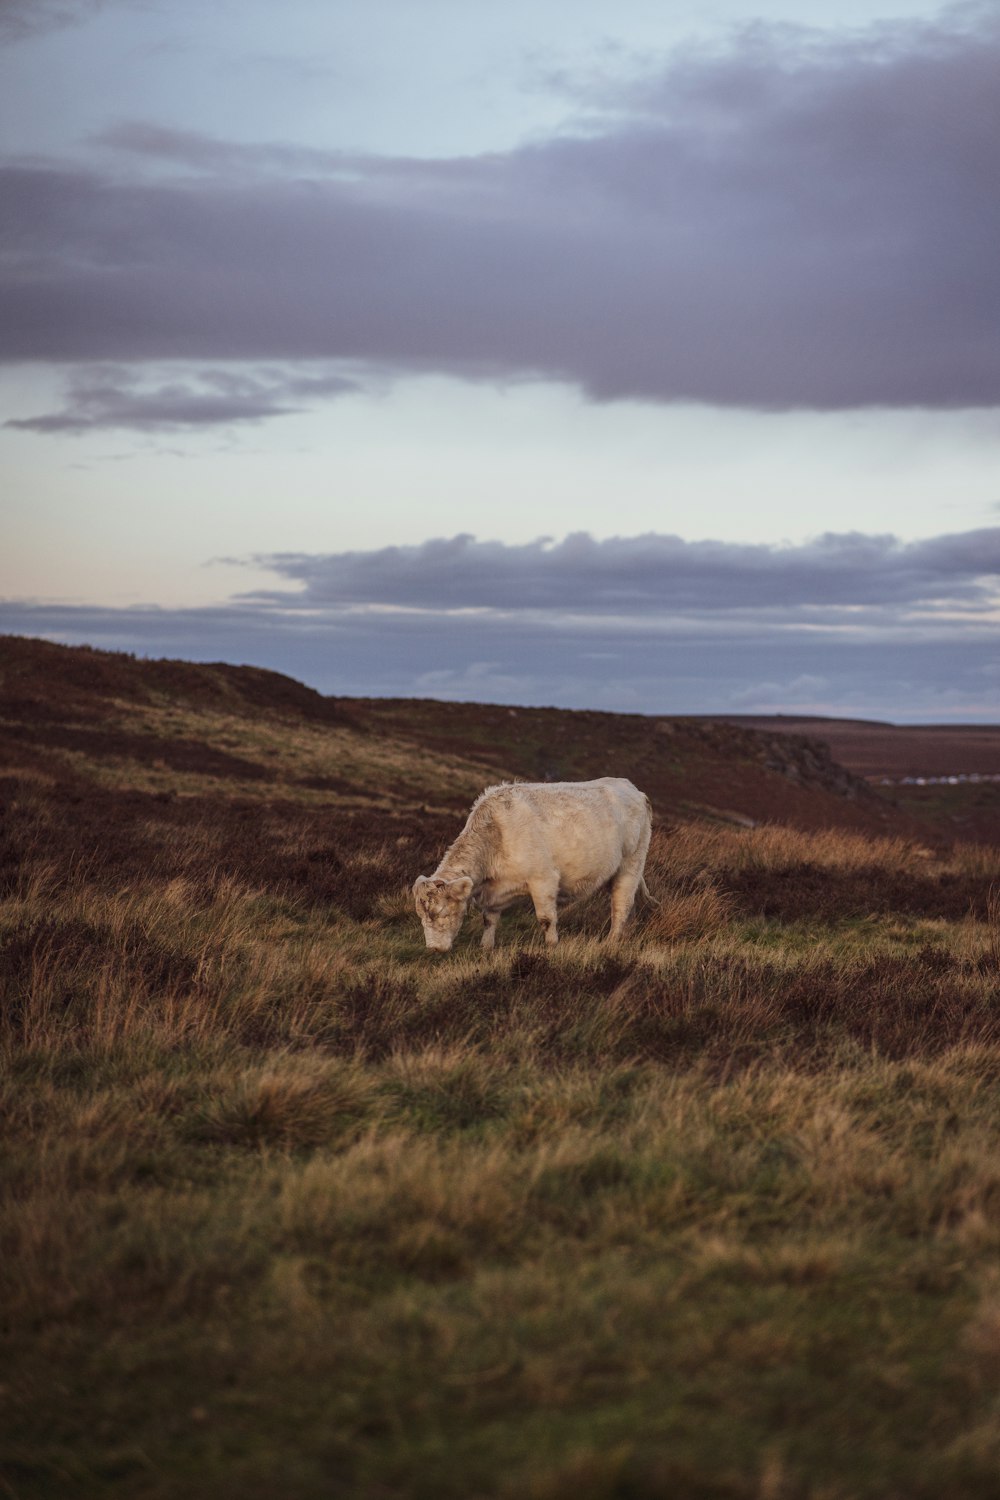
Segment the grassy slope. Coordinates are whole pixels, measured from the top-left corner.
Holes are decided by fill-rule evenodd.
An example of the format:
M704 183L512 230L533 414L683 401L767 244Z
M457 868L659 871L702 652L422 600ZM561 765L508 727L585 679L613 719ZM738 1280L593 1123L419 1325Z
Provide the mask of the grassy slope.
M998 1084L1000 1077L1000 852L979 845L933 852L891 808L768 771L751 740L701 738L695 725L664 735L644 720L417 705L332 704L269 674L139 663L14 641L0 655L3 836L0 865L2 1415L0 1473L10 1495L267 1496L805 1497L995 1495L1000 1439L995 1393L1000 1359ZM602 901L571 911L559 949L544 952L527 915L505 919L497 954L481 957L471 922L455 954L437 960L424 951L406 887L454 834L474 790L498 775L608 771L634 775L662 812L647 873L662 905L638 912L628 944L604 950ZM796 826L747 828L692 816L692 804L762 816L785 796Z

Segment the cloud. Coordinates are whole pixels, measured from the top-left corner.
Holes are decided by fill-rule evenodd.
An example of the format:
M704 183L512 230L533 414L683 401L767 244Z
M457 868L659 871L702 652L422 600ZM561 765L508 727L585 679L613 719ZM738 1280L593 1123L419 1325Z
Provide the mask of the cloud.
M586 120L575 130L500 154L440 161L350 157L275 143L248 146L132 122L105 133L121 164L111 173L8 163L0 181L8 223L0 262L0 356L8 360L208 362L345 360L397 371L434 370L471 377L541 377L574 383L594 399L690 400L771 410L989 406L1000 402L1000 279L995 272L1000 230L1000 15L988 6L947 11L938 22L877 27L848 37L757 27L739 33L727 51L677 53L655 70L592 92Z
M259 602L296 602L307 609L369 605L414 609L532 611L605 617L646 615L698 617L749 612L778 622L793 608L795 624L817 624L836 618L845 628L889 609L1000 616L1000 527L906 542L889 535L828 533L801 544L771 545L689 540L657 533L597 540L585 533L521 544L481 541L468 534L413 545L331 554L269 554L252 560L298 586L298 592L279 591L252 596Z
M81 24L104 9L112 0L0 0L0 44L17 42L38 34Z
M446 700L516 703L651 713L774 712L783 710L917 722L945 720L996 722L997 631L972 633L946 626L936 631L804 632L794 620L781 627L713 629L690 619L686 629L638 618L611 625L593 620L589 630L562 616L483 614L478 616L348 609L322 612L231 603L208 609L115 609L0 602L0 630L151 655L255 664L287 673L328 693L363 696L423 696ZM618 660L594 660L594 648L613 643Z
M0 629L153 654L252 663L284 671L327 692L586 707L653 713L770 712L783 710L916 721L996 719L1000 623L1000 528L904 544L891 537L828 535L799 546L755 547L651 535L598 541L582 535L520 547L461 538L314 558L301 555L255 559L276 570L287 585L199 609L104 609L19 601L0 604Z
M359 389L356 383L338 374L304 374L275 371L250 373L243 371L204 369L182 373L152 386L132 371L116 367L89 367L70 378L65 405L56 411L28 418L7 420L3 426L31 432L78 434L94 430L127 429L140 432L177 431L255 422L300 411L311 401L350 393Z
M232 142L199 132L169 127L142 121L120 121L91 137L94 144L142 160L184 167L199 172L231 175L267 173L356 177L364 159L352 154L280 142L266 143Z

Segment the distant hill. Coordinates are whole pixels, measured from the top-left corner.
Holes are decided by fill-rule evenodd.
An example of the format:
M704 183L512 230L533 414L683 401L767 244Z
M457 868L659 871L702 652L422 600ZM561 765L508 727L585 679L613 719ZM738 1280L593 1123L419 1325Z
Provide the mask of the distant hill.
M304 801L385 820L387 837L403 817L443 817L446 831L482 785L505 778L574 779L609 774L627 775L649 793L660 821L699 818L743 824L778 822L805 830L838 827L940 843L953 838L1000 840L1000 788L982 787L960 799L924 798L869 784L864 777L898 768L951 766L956 747L968 747L967 766L1000 766L1000 730L913 730L832 720L767 720L673 717L406 700L325 697L284 675L251 667L153 660L5 635L0 638L0 774L9 788L22 776L85 797L87 785L147 799L200 798Z
M834 759L869 781L884 795L893 797L897 805L932 825L940 833L1000 845L1000 724L898 726L883 722L782 716L732 716L716 720L770 735L806 736L821 741Z
M221 663L201 664L178 660L138 658L128 653L98 650L87 646L69 647L34 638L0 635L0 700L9 710L21 703L33 714L75 712L100 700L117 699L150 702L169 700L237 709L293 713L314 721L330 722L337 714L334 701L289 677L265 669Z
M834 757L857 774L867 777L887 777L895 780L910 776L946 776L958 774L1000 775L1000 721L995 725L924 725L900 726L876 721L776 715L772 716L721 716L716 720L770 734L776 733L808 736L825 742Z

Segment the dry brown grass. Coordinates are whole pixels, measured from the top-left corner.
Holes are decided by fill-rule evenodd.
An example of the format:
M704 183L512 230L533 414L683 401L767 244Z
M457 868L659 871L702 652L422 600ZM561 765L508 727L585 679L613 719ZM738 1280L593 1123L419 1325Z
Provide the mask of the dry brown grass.
M990 885L986 900L985 922L987 934L984 957L985 962L995 973L1000 974L1000 885Z
M657 909L650 915L640 914L641 930L644 936L667 942L704 938L723 929L732 914L732 902L713 884L706 882L693 891L666 892L659 899Z
M150 781L78 744L75 773L20 778L6 803L0 867L0 1289L4 1304L2 1482L17 1497L108 1493L153 1500L172 1494L465 1500L469 1494L756 1500L991 1498L996 1492L997 1257L1000 1251L998 866L995 851L957 849L939 858L911 841L685 824L657 831L647 872L658 906L639 905L625 943L607 948L603 896L567 914L563 942L545 951L529 912L506 917L497 952L482 954L472 922L447 959L426 953L407 887L455 834L461 814L283 787L345 767L347 725L313 726L284 750L275 727L245 729L237 713L177 716ZM449 809L444 752L410 771L434 805ZM155 702L128 726L149 753L172 710ZM216 736L214 770L182 768L197 730ZM177 796L169 777L203 776L198 796ZM239 761L269 765L271 780L237 775Z
M769 826L747 829L687 823L655 833L647 869L654 890L689 894L709 885L732 902L732 910L790 921L805 920L828 922L877 914L901 913L958 920L970 913L986 919L988 887L1000 872L1000 852L983 846L957 845L945 856L936 856L922 845L897 839L871 839L839 829L807 834L788 828Z

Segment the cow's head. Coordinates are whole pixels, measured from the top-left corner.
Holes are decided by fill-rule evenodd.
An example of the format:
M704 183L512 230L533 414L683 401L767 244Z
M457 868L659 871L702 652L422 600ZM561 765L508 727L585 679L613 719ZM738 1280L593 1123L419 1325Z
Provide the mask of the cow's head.
M427 877L419 876L413 887L416 909L422 923L427 947L439 951L449 951L460 929L466 913L473 886L472 878L464 876L449 880L435 876Z

